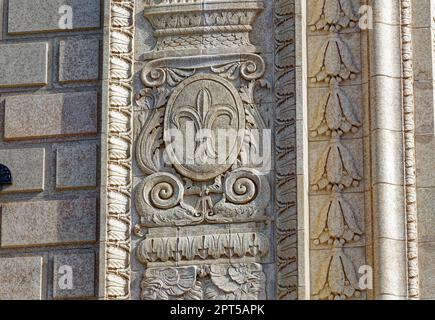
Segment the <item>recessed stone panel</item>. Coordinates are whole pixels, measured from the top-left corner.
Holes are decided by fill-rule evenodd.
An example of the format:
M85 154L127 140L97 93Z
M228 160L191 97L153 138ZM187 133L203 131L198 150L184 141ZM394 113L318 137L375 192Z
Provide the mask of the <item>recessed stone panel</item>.
M97 131L97 94L94 92L82 92L79 93L10 96L6 98L5 107L5 131L4 136L6 140L13 139L27 139L57 137L88 134L95 134Z
M86 298L93 297L95 294L94 288L95 282L95 254L92 252L84 252L82 253L76 253L58 254L54 256L53 275L53 296L55 299L68 298Z
M97 145L81 144L83 145L70 145L60 146L57 150L56 188L61 189L90 188L96 187L97 155Z
M45 42L27 42L29 43L9 44L4 44L0 45L0 87L40 86L48 84L47 68L48 64L48 44Z
M27 257L0 257L0 300L38 300L42 298L42 275L43 259L39 256L31 256Z
M6 203L2 204L1 240L0 247L4 248L49 245L57 245L71 243L91 243L96 241L96 200L92 198L85 199L67 200L35 201Z
M13 184L9 186L3 186L2 193L31 192L40 192L44 190L45 160L45 149L41 148L27 148L25 149L6 149L0 150L0 163L8 167L11 171L13 180Z
M100 27L100 0L10 0L8 14L8 33L12 34L33 33L52 31L61 31L61 32L85 29L94 29ZM72 24L70 26L68 20L68 13L71 13Z
M83 40L75 40L61 41L59 49L59 81L64 82L86 81L97 80L99 76L99 39L87 39Z

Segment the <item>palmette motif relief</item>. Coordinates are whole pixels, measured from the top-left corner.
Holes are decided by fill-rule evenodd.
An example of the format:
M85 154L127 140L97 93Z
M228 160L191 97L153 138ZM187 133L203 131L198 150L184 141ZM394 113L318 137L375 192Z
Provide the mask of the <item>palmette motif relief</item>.
M336 245L331 251L330 255L320 269L318 273L318 277L314 283L314 290L313 294L315 298L326 300L344 300L349 298L358 297L361 295L354 264L350 258L345 254L341 245Z
M204 260L208 259L256 257L264 257L268 254L270 245L268 239L264 234L258 233L244 233L224 234L208 234L196 236L167 237L163 238L157 237L147 237L140 244L138 248L138 258L145 264L158 261L164 262L169 261L188 261L197 259Z
M358 18L354 11L351 0L308 0L308 6L311 12L310 19L308 24L313 31L319 30L332 31L337 31L346 28L355 26L358 22Z
M315 192L328 192L330 197L328 202L318 210L311 233L312 246L327 246L330 251L329 257L321 263L320 267L316 266L314 272L318 276L314 281L312 294L314 298L325 299L346 299L357 298L361 296L361 291L358 284L355 266L350 256L346 254L344 249L348 244L359 242L364 233L358 222L364 211L357 207L353 207L346 198L345 190L358 187L362 179L361 174L361 169L356 166L356 159L351 150L343 142L343 138L350 134L355 134L361 129L361 123L357 116L359 105L350 100L342 86L347 81L355 80L360 71L360 67L356 63L346 37L341 32L346 30L356 32L352 29L356 26L357 18L351 1L345 0L319 1L310 1L308 24L313 32L321 32L325 39L318 51L312 58L310 68L312 72L309 76L313 84L325 84L329 86L328 92L320 96L319 103L308 107L317 108L311 121L311 136L318 139L325 137L330 140L324 151L316 155L316 169L311 174L311 190Z
M254 150L261 151L260 138L251 131L266 129L265 121L258 109L257 93L262 90L270 90L270 85L264 78L266 64L250 42L249 37L255 18L264 7L263 2L250 0L230 2L220 0L206 1L207 10L203 10L204 4L193 0L169 1L145 1L144 14L155 30L156 45L153 51L145 54L148 59L139 76L144 86L134 97L137 108L135 124L135 153L138 166L145 175L135 190L135 205L140 219L134 230L141 239L135 250L138 260L146 267L141 287L143 299L257 299L266 297L266 280L260 262L269 257L270 249L271 218L267 213L271 195L268 167L251 161L249 151ZM224 145L222 150L222 132L231 132ZM188 235L177 234L181 227ZM166 230L175 230L170 235ZM217 261L209 265L210 260Z

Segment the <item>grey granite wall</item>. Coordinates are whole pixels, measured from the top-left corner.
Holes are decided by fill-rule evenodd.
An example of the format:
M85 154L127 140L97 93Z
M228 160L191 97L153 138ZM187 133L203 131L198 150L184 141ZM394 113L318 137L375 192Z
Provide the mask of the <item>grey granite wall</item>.
M0 190L0 299L41 299L94 298L97 293L98 277L96 277L98 248L99 173L100 85L100 50L102 38L102 5L99 0L0 0L0 163L9 167L13 177L13 184ZM72 8L72 17L66 15Z

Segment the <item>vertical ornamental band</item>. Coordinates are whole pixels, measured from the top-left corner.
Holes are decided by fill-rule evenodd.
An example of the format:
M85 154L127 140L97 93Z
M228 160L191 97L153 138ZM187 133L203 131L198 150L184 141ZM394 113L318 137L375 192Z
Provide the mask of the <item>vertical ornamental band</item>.
M276 193L275 197L276 223L276 245L277 273L276 277L277 287L277 299L284 300L296 300L298 296L298 275L297 228L296 181L296 134L295 130L296 118L295 36L295 1L283 0L275 0L275 60L275 95L276 99L275 122L275 146L276 168L275 177Z
M411 0L401 0L401 25L402 57L402 71L403 75L402 82L403 108L404 136L405 175L406 197L407 240L408 288L408 299L419 299L419 281L418 258L417 208L416 168L415 139L415 123L414 114L415 110L414 101L414 81L412 33L411 25L412 23L412 9Z
M113 0L110 2L111 8L110 31L110 61L109 84L109 110L108 114L107 169L106 248L106 266L105 295L106 299L130 299L130 263L131 241L130 235L131 225L131 195L132 167L131 163L132 145L132 134L133 90L132 86L134 41L134 0Z

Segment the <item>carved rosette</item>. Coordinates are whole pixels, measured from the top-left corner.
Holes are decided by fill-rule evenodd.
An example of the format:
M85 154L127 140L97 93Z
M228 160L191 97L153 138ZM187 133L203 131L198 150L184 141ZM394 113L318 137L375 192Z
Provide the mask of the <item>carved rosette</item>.
M364 233L359 225L361 209L350 203L347 199L346 191L351 188L357 188L362 178L360 174L362 169L356 165L358 159L349 146L356 140L348 139L344 141L345 136L357 134L361 127L361 122L357 115L361 106L352 101L343 86L356 79L360 72L360 68L355 62L350 35L359 33L356 27L357 17L351 1L345 0L322 1L310 1L308 25L312 33L325 38L311 58L310 67L311 72L309 76L313 85L328 86L329 90L316 99L319 103L308 107L315 108L311 122L311 135L316 141L329 139L325 150L316 155L316 168L310 176L311 189L315 194L329 193L329 200L317 209L313 228L311 232L312 246L331 249L329 254L314 273L318 275L314 282L312 296L321 299L349 299L360 297L361 293L356 276L356 270L351 256L345 253L348 245L358 243Z
M137 107L135 114L135 153L138 166L145 175L135 190L135 204L140 220L135 227L136 235L141 238L135 252L138 259L146 268L141 287L143 299L257 299L265 297L265 278L261 263L270 260L271 251L268 234L272 232L267 211L271 194L268 176L261 165L253 165L246 156L251 147L261 149L251 129L265 130L265 122L257 109L255 91L270 87L263 77L267 66L250 42L249 36L255 17L263 8L263 0L247 0L231 2L225 0L195 1L150 0L145 2L144 15L155 29L156 47L144 55L147 61L139 75L144 87L134 96Z
M131 242L130 236L131 222L131 188L132 174L131 170L132 142L132 126L133 92L132 84L133 66L134 0L111 0L110 40L109 104L108 112L107 171L107 196L106 200L107 206L106 229L106 266L105 295L107 299L130 299L130 264Z

